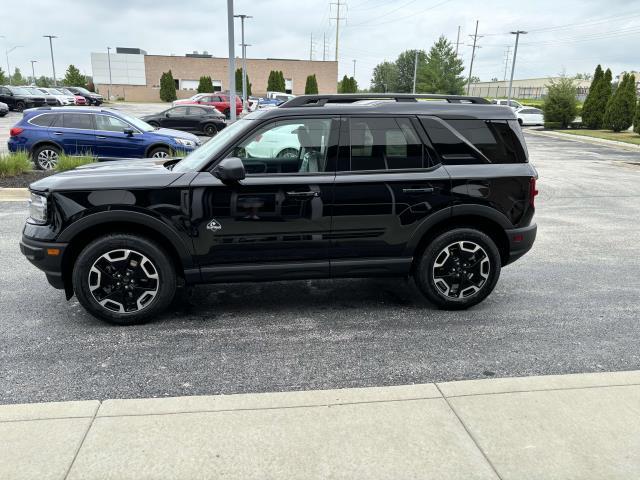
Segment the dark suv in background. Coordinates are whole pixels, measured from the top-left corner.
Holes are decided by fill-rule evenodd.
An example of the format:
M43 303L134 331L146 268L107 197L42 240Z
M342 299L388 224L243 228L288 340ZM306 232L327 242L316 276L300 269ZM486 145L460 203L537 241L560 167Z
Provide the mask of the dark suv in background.
M0 86L0 102L7 104L10 110L21 112L25 109L47 105L44 95L40 94L41 95L34 94L25 88L21 87L7 86Z
M104 101L102 95L90 91L82 87L66 87L67 90L78 96L85 98L87 105L100 106Z
M495 288L501 269L526 253L534 242L537 227L533 222L537 171L530 165L520 126L510 108L491 105L483 98L429 95L369 94L300 96L272 109L252 113L231 125L182 160L154 160L98 164L51 176L31 184L30 216L24 227L21 249L31 262L44 271L53 287L65 289L68 299L74 294L90 313L117 324L132 324L153 318L169 305L179 284L368 276L412 276L423 295L440 308L459 309L478 304Z

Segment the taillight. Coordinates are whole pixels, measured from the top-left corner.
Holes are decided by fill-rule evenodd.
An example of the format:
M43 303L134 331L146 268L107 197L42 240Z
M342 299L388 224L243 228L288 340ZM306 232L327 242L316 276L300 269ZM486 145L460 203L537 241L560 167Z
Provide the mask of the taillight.
M10 129L10 136L13 137L20 135L24 130L23 128L18 127L14 127Z
M536 187L536 179L537 178L533 177L530 179L529 198L529 202L531 207L535 208L535 198L538 194L539 193Z

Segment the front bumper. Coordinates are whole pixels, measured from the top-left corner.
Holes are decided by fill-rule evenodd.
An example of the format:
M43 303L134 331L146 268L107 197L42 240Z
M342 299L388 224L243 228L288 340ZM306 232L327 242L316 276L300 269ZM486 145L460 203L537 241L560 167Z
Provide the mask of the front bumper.
M63 259L65 250L68 245L67 243L47 242L36 241L27 237L23 236L20 242L20 249L23 254L33 265L44 272L50 285L58 289L65 289L62 273Z
M531 249L535 240L537 232L537 225L535 224L528 225L530 226L514 229L505 230L509 241L509 254L508 259L505 265L510 264L524 255Z

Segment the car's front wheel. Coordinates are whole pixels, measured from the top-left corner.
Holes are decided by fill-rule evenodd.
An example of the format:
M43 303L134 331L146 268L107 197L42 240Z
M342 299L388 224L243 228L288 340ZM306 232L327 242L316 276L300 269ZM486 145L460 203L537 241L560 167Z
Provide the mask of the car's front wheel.
M25 103L21 101L17 101L15 105L15 111L19 112L23 112L25 108Z
M130 325L149 321L168 307L174 297L176 289L176 273L170 258L165 250L153 241L141 236L126 234L110 234L95 240L87 245L79 255L74 265L72 278L74 291L83 307L93 315L109 322L121 325Z
M469 228L457 228L438 235L425 249L415 267L414 276L418 286L427 299L439 307L454 310L468 308L481 302L492 292L499 278L501 267L500 254L494 241L483 232Z
M167 147L157 147L148 152L148 157L151 158L169 158L171 155L170 149Z

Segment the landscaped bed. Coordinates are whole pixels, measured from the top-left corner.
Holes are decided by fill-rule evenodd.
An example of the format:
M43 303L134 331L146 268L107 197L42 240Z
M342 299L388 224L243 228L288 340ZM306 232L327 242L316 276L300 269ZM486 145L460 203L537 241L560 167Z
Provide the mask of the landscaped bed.
M28 187L29 184L47 176L63 171L72 169L78 166L94 162L96 158L89 156L74 156L60 155L58 159L58 163L55 170L46 171L33 169L33 165L28 153L24 152L20 152L10 154L0 155L0 187L9 188L15 188Z
M558 130L559 132L573 135L591 137L622 142L636 145L640 145L640 135L632 131L616 132L608 130L573 129L566 129L564 130Z

